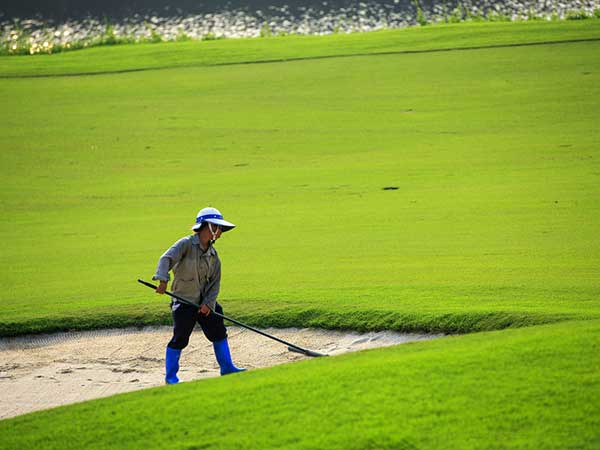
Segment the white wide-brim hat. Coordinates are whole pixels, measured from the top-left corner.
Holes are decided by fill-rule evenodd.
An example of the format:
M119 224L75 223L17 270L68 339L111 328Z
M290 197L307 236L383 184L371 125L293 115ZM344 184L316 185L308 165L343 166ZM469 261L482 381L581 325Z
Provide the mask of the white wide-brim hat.
M199 211L196 218L196 222L192 229L193 231L197 231L201 227L203 223L210 223L215 224L221 226L223 232L229 231L237 226L223 219L223 215L216 208L208 207Z

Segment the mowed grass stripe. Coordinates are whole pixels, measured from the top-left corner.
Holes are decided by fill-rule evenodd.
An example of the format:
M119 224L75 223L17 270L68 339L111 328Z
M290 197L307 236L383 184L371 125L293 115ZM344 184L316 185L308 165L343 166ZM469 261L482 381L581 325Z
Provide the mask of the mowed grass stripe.
M118 73L170 68L254 63L376 54L406 53L501 47L506 46L536 45L543 43L578 42L600 39L600 20L583 21L512 23L475 23L447 24L428 27L390 30L361 34L322 36L294 36L254 39L236 39L216 41L130 45L111 47L99 47L51 55L0 57L0 78L53 76Z
M99 75L116 74L154 70L159 70L207 66L222 66L246 64L263 64L335 58L354 57L361 57L406 54L433 53L439 52L462 51L514 47L563 44L600 41L600 38L588 38L586 39L569 39L553 41L535 42L528 42L508 44L485 45L469 47L446 47L421 50L404 50L380 52L360 53L353 52L344 54L345 53L323 56L301 57L288 57L280 59L265 59L250 61L225 62L212 64L208 63L173 64L173 65L142 68L137 68L91 72L78 72L48 75L49 74L32 74L12 76L10 75L6 76L0 75L0 78L35 78L81 76L90 76Z
M598 159L598 131L593 122L598 115L598 43L586 43L412 55L355 58L166 71L66 79L4 80L0 85L7 107L2 110L2 206L5 220L2 224L6 288L2 294L2 334L168 321L166 302L136 284L137 277L152 275L158 254L184 233L199 207L210 201L241 226L218 243L225 268L222 299L230 313L261 324L309 324L336 328L468 331L598 316ZM400 187L396 192L381 190L390 184Z
M450 338L303 362L226 377L143 391L32 414L0 422L0 448L13 450L30 448L53 449L76 448L103 449L119 447L152 449L197 448L232 449L236 448L343 449L463 449L596 448L600 440L600 371L598 353L600 342L600 321L575 322Z

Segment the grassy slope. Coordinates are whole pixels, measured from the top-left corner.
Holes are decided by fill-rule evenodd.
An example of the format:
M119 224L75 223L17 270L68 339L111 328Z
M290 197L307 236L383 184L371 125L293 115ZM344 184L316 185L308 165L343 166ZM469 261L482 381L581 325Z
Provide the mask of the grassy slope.
M569 22L495 23L480 23L445 25L376 32L368 35L359 34L324 36L295 36L260 39L230 40L180 43L144 44L122 47L117 51L108 47L101 47L52 55L8 57L0 57L0 77L13 76L32 76L141 70L155 68L197 66L321 57L344 55L421 51L497 45L515 45L553 41L567 41L600 38L600 21L596 20Z
M0 422L0 448L13 450L37 448L51 449L78 448L94 449L125 448L163 449L227 449L250 448L331 449L514 449L597 448L600 443L600 322L596 320L476 334L304 362L222 378L133 393L29 415Z
M425 54L377 56L222 67L196 68L89 77L2 80L0 90L5 105L0 112L2 238L6 245L0 257L5 271L1 307L0 334L168 321L165 305L133 280L151 276L160 253L184 233L199 208L211 202L241 226L218 242L225 268L222 298L228 312L261 324L466 331L545 322L567 317L598 315L600 243L597 238L599 215L598 118L600 97L599 42L580 43ZM399 186L398 191L382 191L388 185Z

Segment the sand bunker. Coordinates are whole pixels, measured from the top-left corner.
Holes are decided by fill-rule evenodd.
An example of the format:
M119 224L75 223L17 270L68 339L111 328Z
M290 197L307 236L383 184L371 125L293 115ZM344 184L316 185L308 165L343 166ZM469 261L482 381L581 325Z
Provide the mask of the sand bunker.
M123 329L65 333L0 339L0 420L34 411L164 384L164 357L165 347L171 336L172 328L167 326L138 329ZM362 334L310 329L267 329L266 332L305 348L331 355L434 338L441 335L424 335L383 332ZM234 361L239 366L253 369L306 359L306 356L288 351L286 346L242 328L229 327L229 340ZM192 336L189 346L183 351L179 376L182 382L220 375L211 345L198 328Z

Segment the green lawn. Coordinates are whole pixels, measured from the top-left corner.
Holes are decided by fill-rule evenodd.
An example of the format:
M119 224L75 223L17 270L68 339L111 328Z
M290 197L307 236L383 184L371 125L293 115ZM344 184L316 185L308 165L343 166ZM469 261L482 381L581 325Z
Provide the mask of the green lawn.
M0 116L2 238L6 245L0 257L6 270L2 290L0 334L169 321L166 303L135 282L138 277L150 278L161 252L186 233L199 208L211 203L240 227L217 243L224 263L222 299L227 310L255 323L458 331L487 329L598 315L600 241L598 237L600 183L596 118L600 113L600 41L539 46L312 60L265 64L191 68L79 77L1 80L0 95L5 101ZM128 46L99 51L128 52Z
M474 334L308 361L216 379L142 391L55 409L0 422L0 447L7 450L40 448L63 450L67 448L105 449L124 448L151 449L267 449L271 448L360 450L369 449L595 449L600 445L600 320Z
M159 254L188 231L198 209L212 203L239 227L217 242L224 269L221 299L227 313L258 325L466 332L522 327L320 360L102 400L0 422L0 448L53 448L72 438L73 447L108 448L117 441L135 448L530 448L593 448L598 446L598 330L600 315L600 158L600 40L465 50L309 59L320 55L377 53L600 38L600 21L446 26L349 36L210 42L106 48L42 57L0 57L0 100L1 237L5 244L0 256L5 271L0 304L0 335L169 322L168 302L134 281L152 277ZM31 75L125 70L156 67L163 50L175 54L168 69L83 76L26 78ZM221 57L212 61L198 55L209 43ZM297 61L228 65L223 63L287 58ZM192 423L173 426L177 413Z
M129 45L115 50L109 46L49 55L0 57L0 78L10 77L87 74L144 70L163 68L216 65L289 60L338 56L380 54L406 52L422 52L506 45L522 45L551 42L594 40L600 39L600 21L596 20L563 22L530 22L449 24L374 32L367 35L359 33L324 36L293 36L255 39L233 39L212 41Z

